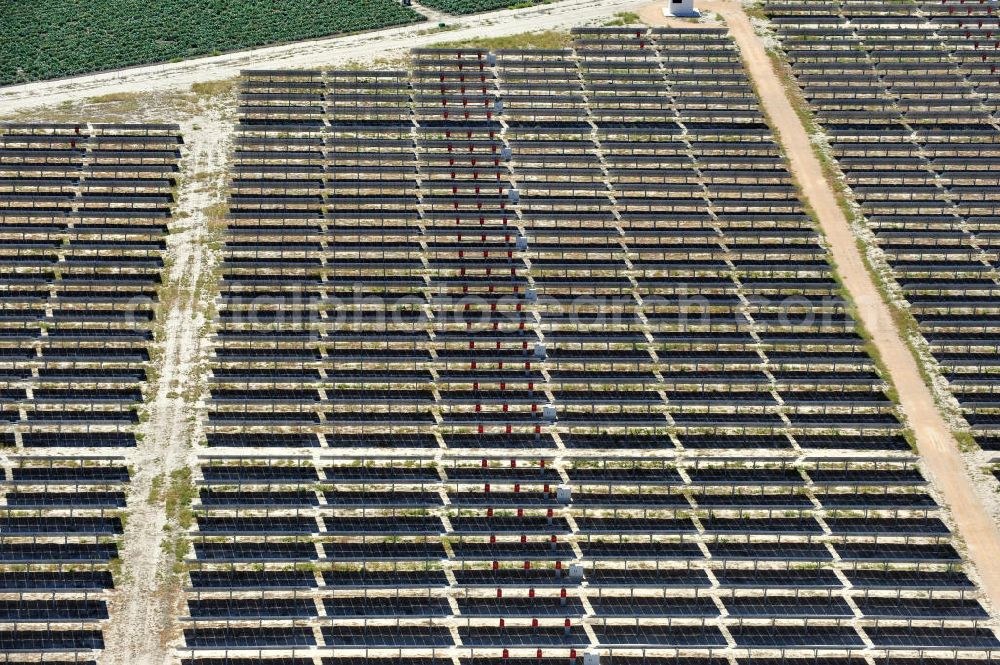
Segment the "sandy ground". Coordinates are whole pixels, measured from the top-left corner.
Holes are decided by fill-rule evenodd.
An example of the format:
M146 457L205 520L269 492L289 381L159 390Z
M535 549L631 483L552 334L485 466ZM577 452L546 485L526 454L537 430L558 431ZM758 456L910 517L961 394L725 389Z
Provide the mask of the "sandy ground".
M152 480L159 476L168 484L171 471L196 464L192 446L200 436L201 413L198 407L210 345L204 334L206 304L215 291L207 287L215 259L210 247L207 211L224 200L235 109L234 99L212 105L201 114L181 123L186 146L182 157L178 203L167 250L169 273L164 278L161 349L157 383L151 387L152 397L147 407L148 419L141 428L143 440L128 460L134 470L129 503L129 516L122 549L123 573L110 605L111 619L105 630L106 647L100 662L112 665L172 663L171 643L179 636L175 618L186 613L180 588L181 580L173 573L174 553L162 548L167 517L162 501L148 501Z
M128 459L135 471L122 553L124 566L118 590L112 596L111 619L105 631L107 645L101 663L172 663L171 648L177 644L178 627L174 619L185 611L176 576L171 575L172 556L161 551L166 521L163 505L146 502L153 478L196 463L191 445L201 437L199 395L209 348L203 330L205 308L213 294L205 286L216 260L210 246L209 209L223 201L235 106L233 98L184 101L192 85L233 78L244 68L329 67L399 56L407 49L437 42L600 24L619 11L636 11L649 25L691 26L698 23L662 17L662 3L650 5L632 0L565 0L525 10L497 12L447 21L455 30L428 30L436 22L337 39L320 40L183 62L0 89L0 115L43 121L70 117L119 122L152 121L181 122L185 142L178 213L167 244L171 270L164 280L175 291L162 314L162 362L142 430L145 439ZM781 141L806 196L817 213L843 279L898 388L904 411L917 434L919 451L944 503L948 506L990 599L1000 600L1000 572L988 564L1000 554L1000 536L983 503L990 491L963 459L882 299L861 261L848 221L843 215L811 149L809 138L794 112L764 50L736 1L700 0L708 23L714 12L724 17L733 31L769 115L781 130ZM140 98L102 104L80 102L86 97L143 94ZM117 110L102 117L104 105Z
M994 606L1000 606L1000 568L992 564L1000 560L1000 531L974 486L984 480L968 468L947 423L936 407L931 390L922 380L915 360L893 320L889 306L884 301L863 262L848 220L838 205L834 191L824 177L821 165L815 155L807 132L797 115L765 50L739 0L703 0L697 4L700 9L718 14L727 24L741 51L744 62L774 127L780 128L780 141L803 193L817 215L843 283L856 305L861 321L868 331L897 388L902 409L916 435L918 450L927 471L949 510L986 593ZM642 10L641 17L652 25L664 25L662 3Z
M605 20L620 11L636 11L646 3L642 0L561 0L555 3L515 10L504 10L465 17L446 17L447 29L438 30L436 21L343 37L309 41L274 47L256 49L218 56L128 69L65 79L0 88L0 116L39 106L57 104L82 98L124 93L144 93L175 89L189 89L191 84L235 78L243 68L328 68L353 62L398 57L410 49L438 42L498 37L532 31L558 30Z

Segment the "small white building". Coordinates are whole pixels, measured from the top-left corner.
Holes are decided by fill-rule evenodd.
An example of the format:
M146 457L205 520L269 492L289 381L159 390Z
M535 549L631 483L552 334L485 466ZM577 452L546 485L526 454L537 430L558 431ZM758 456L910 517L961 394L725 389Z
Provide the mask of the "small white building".
M664 15L670 17L696 17L700 16L699 12L694 8L694 0L667 0L667 4L663 10Z

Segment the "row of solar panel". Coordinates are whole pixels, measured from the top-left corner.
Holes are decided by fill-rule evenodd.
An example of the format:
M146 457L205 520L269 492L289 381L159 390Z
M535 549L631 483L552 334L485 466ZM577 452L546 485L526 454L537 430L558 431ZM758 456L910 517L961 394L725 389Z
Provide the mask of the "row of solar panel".
M790 450L794 448L793 439L781 431L770 435L745 433L741 434L656 433L614 433L609 431L593 433L560 433L560 440L564 448L570 450L698 450L713 449L724 450L753 449ZM208 432L205 445L215 448L321 448L417 449L422 448L439 449L443 445L433 433L417 434L402 432L349 435L338 432L275 433L275 431ZM795 433L794 440L802 449L831 450L849 449L865 451L905 451L910 448L903 435L890 433L857 435ZM551 434L490 434L474 435L444 432L439 436L449 449L501 448L547 450L557 449L558 445ZM713 387L709 381L702 385L706 391ZM288 381L288 375L277 375L281 381Z
M726 627L738 647L761 649L787 647L811 649L863 648L867 645L859 633L861 629L874 648L949 649L956 645L969 650L992 648L998 644L990 630L973 628L948 628L917 626L868 627L836 626L760 626L735 625ZM446 627L402 626L374 626L358 627L322 626L316 632L312 627L224 628L189 628L184 631L185 642L191 649L232 649L323 646L338 648L440 648L457 646L452 630ZM591 628L598 642L594 644L580 626L562 627L459 627L457 633L462 645L467 647L518 648L553 647L722 648L729 644L718 627L708 625L696 626L595 624Z
M252 619L318 619L321 615L334 620L352 619L497 618L501 617L558 618L582 619L585 615L591 618L716 618L722 616L722 611L711 597L611 596L587 596L587 602L594 611L588 612L579 598L541 597L525 598L456 598L459 613L453 614L448 598L437 596L369 596L365 597L324 597L318 605L312 598L276 598L260 599L198 598L189 601L189 610L192 618L245 620ZM779 618L846 619L855 617L852 607L843 598L827 595L807 597L802 596L738 597L720 599L729 618ZM976 601L948 600L922 600L858 597L853 600L867 617L890 620L901 619L983 619L989 617ZM0 616L36 616L38 611L48 606L29 602L0 605ZM92 610L87 604L67 602L62 608L67 617Z
M576 485L603 484L671 485L689 483L719 484L804 485L857 486L921 485L926 482L909 458L816 458L797 465L793 460L760 458L754 464L741 459L703 458L652 460L617 459L609 461L591 458L566 458L557 472L550 460L490 458L477 459L467 457L436 462L432 459L415 457L381 457L377 454L365 454L317 467L293 458L261 458L233 456L228 464L224 458L214 458L200 468L204 481L213 484L317 483L322 481L345 483L481 483L557 484L566 479ZM15 467L13 479L32 483L39 475L47 479L51 471L34 467ZM60 479L70 473L60 470Z
M0 261L7 268L0 277L0 297L6 303L0 337L5 404L0 419L23 428L10 444L25 447L135 445L128 428L135 423L148 352L166 230L182 138L174 125L55 125L10 123L0 126L0 171L4 184L0 196ZM94 423L99 427L73 435ZM105 424L116 430L100 433Z
M833 151L888 263L935 358L974 433L985 448L997 448L1000 417L990 398L996 387L991 368L992 348L1000 343L995 327L998 286L991 272L998 264L991 237L1000 225L1000 210L995 194L1000 181L989 167L1000 157L1000 131L996 129L997 87L995 51L978 48L980 36L991 27L972 21L961 35L948 33L954 19L941 13L940 6L873 2L871 14L897 17L901 11L908 20L872 24L844 12L838 3L806 5L772 2L767 6L803 92L826 129ZM968 16L992 17L970 4Z
M543 240L535 236L534 220L548 220L548 229L570 220L575 228L585 229L581 216L622 233L618 218L645 208L648 227L694 204L701 212L694 218L717 237L726 237L716 215L728 209L758 212L763 223L764 217L785 214L801 219L804 214L795 197L771 200L767 188L740 193L720 186L707 187L702 179L693 182L697 187L674 187L671 183L666 192L677 191L677 197L629 196L627 180L609 181L608 165L601 160L606 154L629 164L628 156L640 154L640 136L672 141L671 149L678 154L695 152L776 157L775 147L751 97L735 104L733 110L720 103L717 109L724 118L699 125L697 121L660 125L648 122L650 134L592 112L620 85L623 93L641 92L633 89L644 75L655 77L655 85L670 92L669 78L663 74L662 55L669 40L666 36L660 45L644 30L580 32L574 56L566 65L567 51L510 55L510 62L541 61L550 76L529 78L531 99L517 99L516 103L539 104L575 86L583 102L572 126L560 126L558 122L538 123L532 120L518 124L511 115L515 100L508 104L506 94L520 94L508 87L507 54L417 52L413 73L396 72L384 76L362 71L353 74L265 73L248 77L255 81L266 78L268 91L247 87L244 92L274 95L267 99L253 99L254 112L262 117L246 117L240 127L246 161L240 161L243 172L269 180L272 175L262 168L300 164L337 169L338 177L353 168L364 182L363 168L378 167L380 161L414 168L396 172L393 183L378 182L375 186L395 189L397 195L313 199L296 210L288 202L304 192L317 193L292 182L291 187L277 186L270 197L267 191L246 192L254 200L236 199L224 258L223 320L213 366L213 385L217 388L209 407L214 413L233 413L229 420L209 420L209 440L219 443L320 441L313 423L322 424L323 440L359 443L364 448L383 442L438 446L450 440L477 440L492 447L514 439L519 445L538 447L548 438L552 424L539 423L539 417L477 424L452 406L479 404L474 413L490 412L496 404L483 397L510 400L508 413L530 403L535 382L552 392L553 416L560 415L553 442L577 441L597 447L641 437L641 431L622 434L602 434L604 428L626 429L635 410L594 410L606 380L647 382L654 375L647 360L637 364L629 347L623 355L615 347L621 341L591 343L589 337L559 337L563 319L551 308L540 307L537 299L527 297L536 273L544 280L549 260L552 270L579 270L580 282L601 275L602 263L618 255L572 248L579 256L567 252L547 256ZM961 559L937 528L934 535L911 535L906 542L870 541L858 536L823 536L818 540L794 543L796 539L812 539L802 529L808 520L778 515L756 521L748 514L738 522L724 522L727 516L705 517L710 525L733 524L738 540L720 534L678 539L679 531L671 535L652 535L683 526L673 516L631 514L627 508L613 515L579 514L571 525L563 509L545 504L518 516L488 505L494 487L484 487L483 492L470 492L475 502L467 510L450 513L447 525L437 514L412 514L402 505L401 511L332 516L337 506L313 507L309 495L325 503L345 495L343 484L386 484L375 500L406 500L404 485L432 484L438 493L445 478L456 483L533 485L559 484L577 472L583 485L608 485L610 496L618 488L617 477L634 486L675 481L687 475L663 468L635 473L633 470L600 469L589 472L565 460L527 470L517 465L512 472L500 473L491 464L477 467L471 463L440 468L413 461L369 474L374 467L364 464L369 450L322 470L322 480L314 465L304 472L308 479L291 479L290 484L321 484L330 480L336 491L310 487L311 492L292 491L281 495L289 503L264 515L257 506L236 510L232 505L212 503L220 497L219 485L242 485L242 470L214 475L221 467L260 468L260 464L220 463L217 460L203 467L203 478L212 486L199 496L191 584L216 585L226 593L227 573L252 574L251 567L300 563L321 566L324 580L359 591L399 583L400 579L416 584L414 588L437 586L453 572L459 590L479 585L520 588L548 579L548 586L568 585L552 571L578 559L599 584L600 574L612 585L664 584L664 578L652 573L597 573L596 560L614 567L626 561L647 560L684 566L694 562L741 567L756 563L801 561L840 569L862 568L877 561L891 570L919 564L944 572L960 565ZM380 373L362 378L370 370L360 364L352 381L376 381L386 387L370 397L373 411L390 415L363 422L294 419L323 412L346 412L340 407L327 409L324 400L336 401L340 390L354 390L351 386L333 384L310 398L302 394L271 392L270 417L264 409L247 404L249 386L235 387L228 381L289 376L297 381L315 368L314 378L322 380L334 375L348 374L322 365L331 348L336 358L341 350L323 341L321 357L306 360L312 342L282 340L284 334L315 330L334 339L350 330L346 322L324 316L308 326L267 318L240 325L239 316L246 309L239 300L239 290L260 284L252 280L264 274L275 286L317 283L337 263L369 275L392 289L391 277L419 275L432 294L437 287L473 292L482 300L475 309L445 305L435 297L421 298L414 310L425 306L435 311L388 325L365 321L364 327L351 333L362 352L368 352L363 335L392 334L414 323L433 333L429 339L418 343L403 335L376 350L377 345L368 345L386 361L370 365L372 371ZM400 251L400 256L361 257L355 247L334 244L277 247L274 243L292 241L254 234L259 227L275 226L283 220L304 221L307 229L316 220L336 219L336 224L357 225L368 220L402 220L420 230L420 247L389 247L388 251ZM331 625L313 599L308 621L320 623L289 638L286 632L275 647L288 648L296 640L329 646L446 648L457 644L451 630L427 625L384 628ZM483 648L589 646L592 641L580 624L541 626L531 628L495 624L459 628L465 646ZM706 627L630 624L629 628L594 624L598 644L635 648L658 644L703 647L732 644L714 626L707 630L721 640L675 636L688 631L704 634ZM296 92L276 86L275 81L308 83L319 95L335 94L333 81L341 77L378 84L370 98L384 100L369 114L364 103L350 110L338 103L317 104L310 118L296 118L298 100L284 96ZM194 626L184 636L191 650L239 646L244 636L222 626L232 606L198 605L197 602L208 599L195 593L190 597ZM739 71L731 47L726 48L722 32L691 31L708 58L716 60L703 80L722 80L748 91L745 78L734 80ZM652 342L650 317L676 315L651 307L647 318L644 301L636 300L627 306L595 304L594 312L614 311L615 308L628 313L625 322L574 324L570 336L587 330L641 331ZM860 345L848 342L844 358L828 346L824 351L788 359L797 369L823 371L862 366L870 373L871 364L859 351ZM520 151L530 155L550 149L554 154L567 139L587 148L572 151L572 168L559 180L544 170L533 174L528 161L522 169ZM814 235L803 240L807 258L788 267L788 278L819 277L831 289L829 267L822 258ZM772 646L781 650L824 641L829 647L839 640L852 641L836 628L829 629L838 637L818 636L801 643L791 633L806 633L804 619L789 619L800 623L767 634L776 635ZM283 363L289 371L277 369L270 375L247 366L253 356L243 355L250 339L275 352L261 363ZM559 401L575 393L589 401L595 416L579 420L570 432L561 413L585 413L572 406L572 400ZM552 181L575 195L554 196L521 184L522 171L547 184ZM732 278L733 261L720 257L713 267L731 288L730 293L753 296ZM766 480L776 487L804 486L802 473L778 470ZM434 387L434 407L409 409L393 397L428 403L412 384L420 381L424 390ZM791 528L797 535L750 537L754 523ZM519 606L508 611L508 604L494 601L489 612L480 612L492 619L518 616ZM961 618L947 649L961 648L964 631L978 631ZM828 304L840 330L852 330L851 320L843 316L843 303ZM495 488L504 493L501 506L519 507L521 489ZM913 493L882 488L875 492L846 491L852 498ZM482 321L479 310L513 312L517 314L501 321ZM293 478L303 465L290 458L274 465ZM559 296L573 295L573 282L551 284L551 293ZM263 600L263 588L255 582L241 588L248 598ZM724 448L723 440L745 437L721 434L706 438L704 444ZM625 262L625 272L613 264L635 289L642 277L629 274L632 256ZM403 368L390 357L397 352L420 360ZM357 159L357 151L375 148L380 152L366 164ZM566 351L574 353L573 362L562 367L550 361ZM369 305L373 317L394 311L382 302ZM418 425L409 419L413 413L433 414L433 421ZM778 252L763 254L756 269L766 271L768 261L775 262ZM278 629L275 618L250 619L268 630ZM407 608L391 607L384 612L397 620L406 617ZM692 143L684 129L703 132L708 141ZM274 492L247 493L250 500L267 502ZM282 303L274 308L276 313L312 307ZM671 269L670 262L649 263L650 278L654 271ZM638 194L652 194L656 183L638 183ZM775 431L788 432L789 418L777 418ZM617 81L609 85L597 66L586 66L589 58ZM835 544L836 560L823 538L844 540ZM820 311L821 304L805 302L803 312ZM613 397L620 401L632 390L617 389ZM751 500L758 509L770 501L756 496ZM541 354L527 340L546 342ZM743 645L741 627L729 635ZM320 236L329 238L332 224L319 229ZM643 102L625 111L640 116ZM323 530L334 524L335 531L321 531L317 513L322 513ZM920 484L919 476L903 480L904 485ZM377 531L367 516L379 514ZM709 338L722 332L720 328L707 328ZM776 385L773 375L763 377L769 387ZM387 639L376 633L384 629L395 634ZM694 239L690 251L705 251ZM730 190L745 199L726 199ZM793 333L799 333L798 322L787 326ZM295 423L297 431L276 430ZM655 69L649 65L649 52L657 62ZM300 152L311 139L321 141ZM359 615L349 608L346 621ZM228 333L247 333L241 340ZM728 354L728 348L706 352ZM911 635L911 646L923 640ZM624 103L613 102L615 114ZM444 575L437 567L444 565L450 572ZM512 390L522 399L510 401ZM244 491L232 492L238 502ZM272 471L252 471L270 477ZM989 649L989 639L977 644ZM622 235L627 246L634 238ZM614 150L603 149L606 139ZM710 46L723 45L718 54ZM435 242L442 234L447 244ZM646 51L640 58L631 51ZM781 259L790 262L788 250ZM747 329L757 332L747 319ZM289 406L297 400L303 408ZM762 634L772 627L758 627Z
M811 567L799 568L784 566L765 568L767 561L746 568L733 561L717 568L709 561L705 569L692 567L676 568L645 567L642 563L616 566L614 562L588 564L572 577L562 568L499 566L481 569L473 563L451 568L451 573L463 593L473 594L478 590L494 591L498 587L510 590L508 594L517 597L532 589L567 589L601 595L607 590L625 588L639 591L660 590L664 593L685 590L699 594L714 587L707 571L718 581L717 589L724 595L734 595L742 589L767 589L769 594L786 588L806 591L843 589L843 581L832 568ZM291 591L376 591L390 589L426 591L451 587L444 569L427 566L406 568L404 563L387 569L379 568L380 563L365 563L353 568L343 564L333 569L320 571L289 569L248 570L200 568L190 571L192 590L202 594L221 591L239 593L244 590ZM881 566L874 568L840 566L839 571L860 597L884 598L878 592L890 590L911 591L970 592L975 587L961 570L934 571L928 566L914 568ZM45 579L42 584L87 584L83 580ZM20 589L25 583L23 577L5 583L7 588ZM956 598L967 599L965 593Z
M129 471L122 459L78 455L64 448L116 448L136 445L137 406L141 403L168 228L182 140L176 125L68 125L0 123L0 302L0 396L1 446L22 451L3 468L3 516L0 520L0 588L8 595L0 604L0 649L8 653L91 650L103 646L100 624L109 616L104 592L114 588L113 563L118 556ZM74 630L55 630L52 624L71 624Z
M376 355L366 354L365 361L378 361L383 359ZM256 248L255 253L261 250L261 246L258 244L250 245ZM590 414L586 414L584 417L592 420L594 416ZM522 199L522 204L526 203L530 203L529 199ZM479 351L475 354L479 357L482 357L482 355ZM241 418L241 416L236 416L237 419ZM711 419L715 420L714 415ZM539 262L535 261L536 265ZM465 354L468 355L470 354Z

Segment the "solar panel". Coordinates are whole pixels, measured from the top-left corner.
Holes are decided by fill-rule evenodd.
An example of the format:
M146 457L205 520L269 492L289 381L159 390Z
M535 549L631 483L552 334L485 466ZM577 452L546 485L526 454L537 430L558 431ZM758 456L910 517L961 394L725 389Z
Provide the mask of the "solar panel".
M411 70L395 72L247 73L237 130L205 426L207 443L225 455L202 455L188 594L191 615L184 647L193 651L313 647L326 665L348 658L416 665L455 656L464 661L580 660L569 651L599 648L603 660L660 665L719 665L713 653L735 638L736 662L803 649L824 663L827 652L864 649L862 630L901 609L881 601L896 590L972 591L911 455L882 380L858 332L734 48L722 30L628 28L587 28L568 49L500 52L448 48L416 52ZM901 175L926 169L903 122L854 124L832 143L862 162L874 151L845 132L887 132L879 147ZM967 622L976 608L964 603L912 611ZM906 201L870 199L888 214L933 220ZM965 250L942 254L941 275L970 260ZM926 183L908 179L899 191L920 196ZM870 617L848 599L877 598ZM247 317L256 297L269 303L257 317ZM247 619L271 633L243 633Z

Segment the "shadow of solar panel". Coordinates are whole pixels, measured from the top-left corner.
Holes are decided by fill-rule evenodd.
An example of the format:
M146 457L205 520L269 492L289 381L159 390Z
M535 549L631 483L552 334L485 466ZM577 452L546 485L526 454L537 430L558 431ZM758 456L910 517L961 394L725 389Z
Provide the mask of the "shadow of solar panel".
M886 648L895 647L929 649L996 649L1000 644L992 630L984 628L943 627L933 626L929 627L907 626L870 626L863 629L876 647Z
M39 377L52 382L61 381L78 382L85 382L89 380L98 380L111 381L119 383L132 383L146 380L146 371L141 369L117 368L113 367L99 368L75 368L41 367L38 371Z
M193 545L195 556L198 560L213 561L244 561L251 562L274 561L313 561L318 559L319 555L313 543L295 542L231 542L233 543L195 541Z
M453 569L453 573L457 582L460 586L469 588L482 587L490 588L503 587L509 588L562 587L577 586L582 580L575 580L569 577L567 572L559 568L541 568L537 567L527 568L522 567L512 568L482 569L461 567Z
M323 598L323 604L327 616L341 618L390 618L394 619L411 618L436 618L449 617L453 614L447 599L423 596L415 597L394 596L396 597L353 597Z
M59 410L53 411L37 411L31 410L27 412L29 422L54 424L67 423L129 423L134 424L138 423L138 417L135 411L112 411L96 408L83 412L79 412Z
M882 493L852 492L847 493L843 492L816 492L815 496L826 509L861 509L865 508L872 509L935 509L937 505L933 498L925 492L913 491L904 491L900 492L886 491Z
M318 481L319 477L315 468L305 466L255 465L207 465L202 467L202 475L206 482L219 484L246 483L292 482L313 483Z
M975 437L976 441L983 450L992 451L1000 451L1000 436L977 434Z
M9 492L5 495L8 506L19 509L72 508L102 508L109 509L125 507L125 492L43 492Z
M26 571L24 572L0 572L0 590L7 592L99 591L105 589L113 589L114 585L110 571L74 571L58 572L36 571Z
M802 597L786 596L772 596L770 597L740 597L726 598L722 601L731 616L742 618L853 618L854 612L843 599L830 596Z
M702 551L696 544L664 541L631 541L627 542L607 541L587 541L579 544L584 556L593 559L676 559L683 560L704 558Z
M609 655L610 661L613 665L725 665L726 661L721 658L715 657L693 656L684 656L680 655L659 657L655 656L625 656L612 653Z
M22 466L11 469L11 476L14 481L26 484L32 483L73 484L114 484L125 483L129 481L129 473L125 467L115 466Z
M875 469L867 468L845 469L811 469L807 472L815 484L824 484L833 485L842 484L889 485L917 485L927 483L918 469L910 467L901 469Z
M838 543L834 546L842 559L849 561L879 561L902 562L960 562L961 558L953 547L949 544L877 543Z
M717 627L704 625L698 626L649 625L622 625L594 624L593 629L600 646L622 646L653 647L706 648L721 647L725 645L725 639Z
M923 536L927 537L942 536L947 536L949 532L948 527L938 518L911 518L893 517L891 518L827 518L827 523L832 533L839 535L848 535Z
M112 543L80 544L74 543L0 543L0 562L8 564L52 563L106 563L118 556L117 546Z
M343 656L337 657L325 657L321 659L322 665L448 665L449 659L439 656L433 655L428 657L412 656L384 657L370 657L372 656L358 657Z
M208 628L195 627L184 630L185 643L192 648L215 649L242 649L284 647L306 647L316 645L313 629L304 627Z
M255 433L244 433L228 434L216 432L208 432L206 436L208 447L250 447L273 448L308 448L319 447L319 439L315 434L301 433L282 434L278 433L259 434Z
M684 427L706 427L710 426L727 427L771 427L778 428L782 426L783 422L777 414L727 413L708 413L684 412L671 410L670 415L676 425Z
M833 570L815 567L802 569L718 569L713 571L721 586L739 588L743 587L768 589L775 588L839 588L843 585Z
M284 656L248 656L244 658L237 656L227 656L223 658L185 658L181 661L181 665L314 665L313 658L303 658Z
M391 589L408 588L446 587L449 583L445 574L442 570L372 570L363 568L355 571L334 570L323 572L322 576L326 587L350 589L361 588L367 589L374 588L387 588Z
M694 484L716 484L720 485L737 484L759 484L792 485L805 483L801 475L795 468L752 468L699 466L687 469L688 476Z
M6 630L0 631L0 649L10 653L29 652L84 650L93 649L104 649L104 642L100 630L57 630L43 629L41 630Z
M301 589L314 588L318 586L315 575L312 571L282 570L266 571L212 570L192 570L189 574L192 587L199 590L256 589Z
M747 435L733 436L682 434L677 436L683 448L696 449L787 449L791 448L791 441L785 435Z
M945 661L959 665L980 665L985 662L989 662L991 654L985 654L980 659L974 656L966 657L952 657L948 655L944 655L937 657L932 653L917 657L897 656L893 655L883 658L874 658L873 660L876 665L917 665L921 660L930 665L942 665Z
M914 588L972 589L974 585L962 571L955 571L872 569L861 569L844 571L854 587L875 589Z
M338 432L326 435L327 446L333 448L426 448L437 449L439 446L433 434L417 434L395 433L386 435L372 434L344 434Z
M720 611L710 597L653 597L631 596L602 596L590 596L589 601L594 610L595 617L663 618L709 618L719 616Z
M690 503L684 494L670 490L663 492L650 492L643 488L641 490L628 492L616 490L597 492L575 492L572 496L572 504L576 507L584 509L593 508L642 508L646 509L667 508L680 508L685 509L690 507Z
M865 661L862 657L849 656L845 657L827 656L805 657L781 657L777 658L763 657L742 657L737 659L738 665L864 665Z
M63 433L25 432L22 436L22 442L25 448L48 447L85 447L98 448L121 447L132 447L136 445L134 434L126 432L88 433L75 433L67 432Z
M319 415L314 413L266 412L226 412L213 410L209 412L208 417L209 424L213 426L289 426L307 426L318 425L321 421Z
M661 466L654 467L644 466L633 466L629 467L607 466L593 468L574 466L566 471L574 484L641 484L645 485L666 484L677 484L682 482L680 475L675 468Z
M314 602L310 599L243 599L234 598L230 599L188 599L188 606L191 617L201 619L231 619L235 620L250 619L307 619L318 615L318 611Z
M626 516L622 517L596 517L580 516L575 519L580 535L601 534L609 535L635 533L652 534L682 534L695 533L696 529L691 519L671 518L641 517Z
M34 600L0 601L0 620L15 623L96 621L108 618L107 605L102 601L98 601L63 599L55 600Z
M572 554L573 550L567 543L561 542L552 543L548 542L505 542L487 543L469 542L462 540L457 543L452 543L452 550L456 559L462 559L470 561L513 560L554 560L565 561L573 558Z
M199 498L203 507L307 507L320 505L316 493L309 491L282 491L260 492L220 491L204 488L200 488L199 493Z
M690 494L700 508L720 510L748 509L753 510L810 510L813 504L805 494L793 491L795 490L766 493L743 492L733 491L726 493L714 493L710 488L703 491Z
M27 517L23 518L13 517L0 517L0 533L9 536L92 536L121 534L123 530L120 519L116 517L110 518L84 517Z
M598 588L603 587L620 587L683 588L706 588L712 586L707 575L703 570L682 568L674 569L645 568L635 567L628 568L602 567L587 568L585 575L590 587Z
M496 516L482 518L453 516L449 518L453 533L458 535L515 533L520 534L555 534L562 535L569 534L571 530L565 518L553 518L526 516L521 517L494 515Z
M450 505L464 508L471 507L494 508L556 508L562 505L554 491L539 491L539 486L535 485L524 491L495 491L491 487L490 491L448 491Z
M199 533L207 535L216 534L243 534L247 535L256 534L307 535L321 532L315 518L310 517L286 517L270 516L257 518L249 517L209 517L198 515L196 519Z
M866 618L893 619L957 619L984 620L990 618L978 601L971 599L909 599L870 597L855 598L856 603Z
M822 533L820 525L813 517L795 518L741 518L706 517L700 519L705 533L710 534L768 534L791 535L818 535Z
M460 665L580 665L580 658L558 657L524 658L513 657L505 658L500 658L477 654L468 657L459 658Z
M629 450L640 449L673 449L674 445L668 436L664 434L658 435L636 434L584 434L570 433L561 435L564 446L569 449L625 449Z
M590 642L581 626L573 626L567 629L562 626L512 627L495 628L491 627L470 627L459 627L459 634L464 646L485 647L574 647L578 648L588 646Z
M99 390L77 389L69 390L36 388L33 392L33 398L38 402L108 402L137 403L142 400L141 390L136 389L123 389L119 390L105 389Z
M530 467L468 466L450 465L445 467L447 480L477 483L489 482L494 483L543 483L557 485L562 482L562 478L558 472L550 466L540 466Z
M324 542L325 559L331 561L357 562L372 561L422 561L443 559L447 557L440 542L401 542L386 541L364 544L341 542Z
M801 448L811 448L828 450L839 449L870 450L883 450L904 451L910 447L902 435L880 435L854 436L841 434L831 435L808 435L800 434L795 437Z
M758 626L739 625L728 628L738 646L752 648L775 648L779 647L826 648L848 647L861 648L864 643L854 628L847 626L778 626L774 625Z
M407 517L396 515L387 520L383 517L361 518L338 518L326 516L322 519L325 526L323 533L338 535L436 535L444 532L444 527L439 517L434 516L422 517Z
M459 613L465 617L486 618L499 617L503 618L522 617L536 618L546 617L569 618L579 618L585 613L580 598L560 598L552 596L540 597L530 598L458 598Z
M392 482L439 482L441 478L436 469L430 466L405 466L401 464L389 466L359 465L355 466L347 465L336 465L323 467L325 480L343 483L357 483L387 481Z
M395 647L399 648L440 647L448 647L454 644L450 631L446 628L438 626L379 626L368 625L361 627L324 626L321 630L326 645L337 647Z
M212 381L223 381L227 380L238 381L252 381L269 382L275 380L280 380L290 382L311 382L320 379L318 370L303 368L232 368L212 367ZM264 435L252 433L231 435L237 437L244 436L252 438L258 436L266 440ZM282 435L278 435L279 440Z
M825 545L818 543L797 543L779 542L767 543L715 542L709 544L708 548L714 559L745 560L751 561L758 560L820 561L833 560Z
M492 435L470 436L444 434L443 438L447 447L452 449L471 448L484 448L493 449L500 448L523 449L540 449L555 448L556 444L551 435L542 434L538 435L520 435L516 434L506 435Z
M41 350L43 359L54 362L120 362L141 363L149 360L148 352L144 349L119 349L103 348L99 349L81 348L48 347ZM71 320L70 315L63 313L53 317L57 320ZM71 317L75 320L85 319L87 317Z

